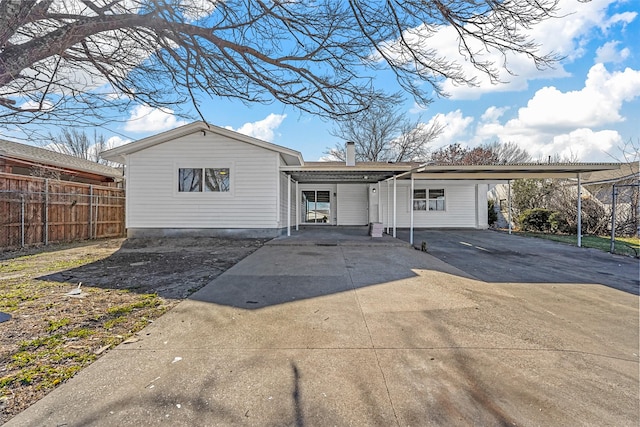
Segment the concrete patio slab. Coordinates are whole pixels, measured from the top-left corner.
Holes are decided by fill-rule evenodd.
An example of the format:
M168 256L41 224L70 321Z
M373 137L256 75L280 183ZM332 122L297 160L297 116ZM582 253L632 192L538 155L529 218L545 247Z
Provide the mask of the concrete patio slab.
M347 237L336 246L312 243L265 245L139 333L140 341L117 347L31 407L8 422L6 426L169 425L323 426L328 425L378 426L401 425L638 425L640 408L638 295L603 282L583 270L572 276L573 262L583 250L562 245L563 256L548 260L546 243L537 250L533 239L526 253L537 260L528 281L525 262L515 273L497 266L482 268L476 260L449 262L400 244L349 244ZM605 254L591 264L598 269L633 271L633 265ZM564 273L551 277L552 268L560 268ZM634 280L616 272L630 284Z

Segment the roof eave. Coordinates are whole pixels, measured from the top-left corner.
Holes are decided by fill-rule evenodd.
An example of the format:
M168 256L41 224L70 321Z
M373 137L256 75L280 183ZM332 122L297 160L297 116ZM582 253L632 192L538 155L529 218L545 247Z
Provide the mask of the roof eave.
M103 152L99 155L106 160L114 161L124 164L126 160L126 156L165 142L197 132L211 132L270 150L280 153L288 164L292 163L301 165L305 163L300 152L293 150L233 131L216 126L210 125L202 121L198 121L155 135L118 147Z

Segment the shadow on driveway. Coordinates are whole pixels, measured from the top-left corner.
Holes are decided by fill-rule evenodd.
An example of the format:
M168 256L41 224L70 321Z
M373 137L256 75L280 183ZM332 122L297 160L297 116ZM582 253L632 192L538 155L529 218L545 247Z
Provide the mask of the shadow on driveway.
M490 230L420 230L414 232L414 244L419 247L422 242L426 242L428 253L482 281L494 283L509 283L600 284L636 295L640 294L640 265L637 259L611 254L594 249L577 247L547 240L523 237ZM397 237L409 241L409 235L407 230L400 230Z

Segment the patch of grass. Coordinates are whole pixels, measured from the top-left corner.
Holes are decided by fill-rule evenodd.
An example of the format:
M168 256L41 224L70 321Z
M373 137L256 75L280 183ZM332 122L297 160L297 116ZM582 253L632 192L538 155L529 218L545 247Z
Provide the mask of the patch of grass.
M65 270L79 267L90 263L100 259L96 257L92 256L81 257L81 258L66 260L60 260L56 262L49 265L48 269L52 271L55 270Z
M30 350L32 351L44 347L49 348L53 348L59 345L63 342L61 334L56 334L51 336L39 337L29 341L24 341L20 342L19 346L19 350L22 351Z
M42 293L35 291L31 285L27 283L20 283L18 284L12 284L7 286L4 292L0 289L0 309L6 311L13 311L18 307L20 303L27 301L33 301L39 299Z
M24 369L14 374L0 378L0 388L4 388L13 385L18 384L27 386L37 384L36 389L39 390L52 388L75 375L85 365L75 365L55 367L46 365L40 365L28 369Z
M617 254L637 257L640 252L640 239L631 237L633 238L615 238L614 252ZM577 245L577 235L567 235L525 232L517 232L516 234L522 235L528 237L532 237L545 239L573 245ZM582 246L584 247L597 249L606 252L610 251L611 242L610 237L602 236L582 236Z
M19 257L9 261L0 262L0 273L9 273L23 271L31 267L28 262L24 262L34 258L34 255L27 255L25 256Z
M128 320L126 316L118 316L120 317L113 318L108 320L104 322L103 327L108 330L112 329L114 327L119 324L124 323Z
M119 316L130 313L136 309L149 308L157 307L161 304L161 300L159 299L157 294L144 294L139 296L140 300L129 304L118 306L111 307L107 310L107 314L113 316Z
M95 332L95 331L88 328L77 328L79 329L74 329L70 331L65 334L68 338L86 338L96 333Z
M61 318L63 319L53 320L48 320L48 324L47 331L49 332L53 332L63 327L68 325L70 323L70 319L66 318Z

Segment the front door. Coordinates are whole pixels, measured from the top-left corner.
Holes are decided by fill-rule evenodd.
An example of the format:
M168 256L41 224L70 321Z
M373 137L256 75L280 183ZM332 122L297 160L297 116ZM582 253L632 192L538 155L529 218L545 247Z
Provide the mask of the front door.
M307 223L330 223L331 208L330 197L330 191L322 190L307 190L302 191L303 203L302 222Z

